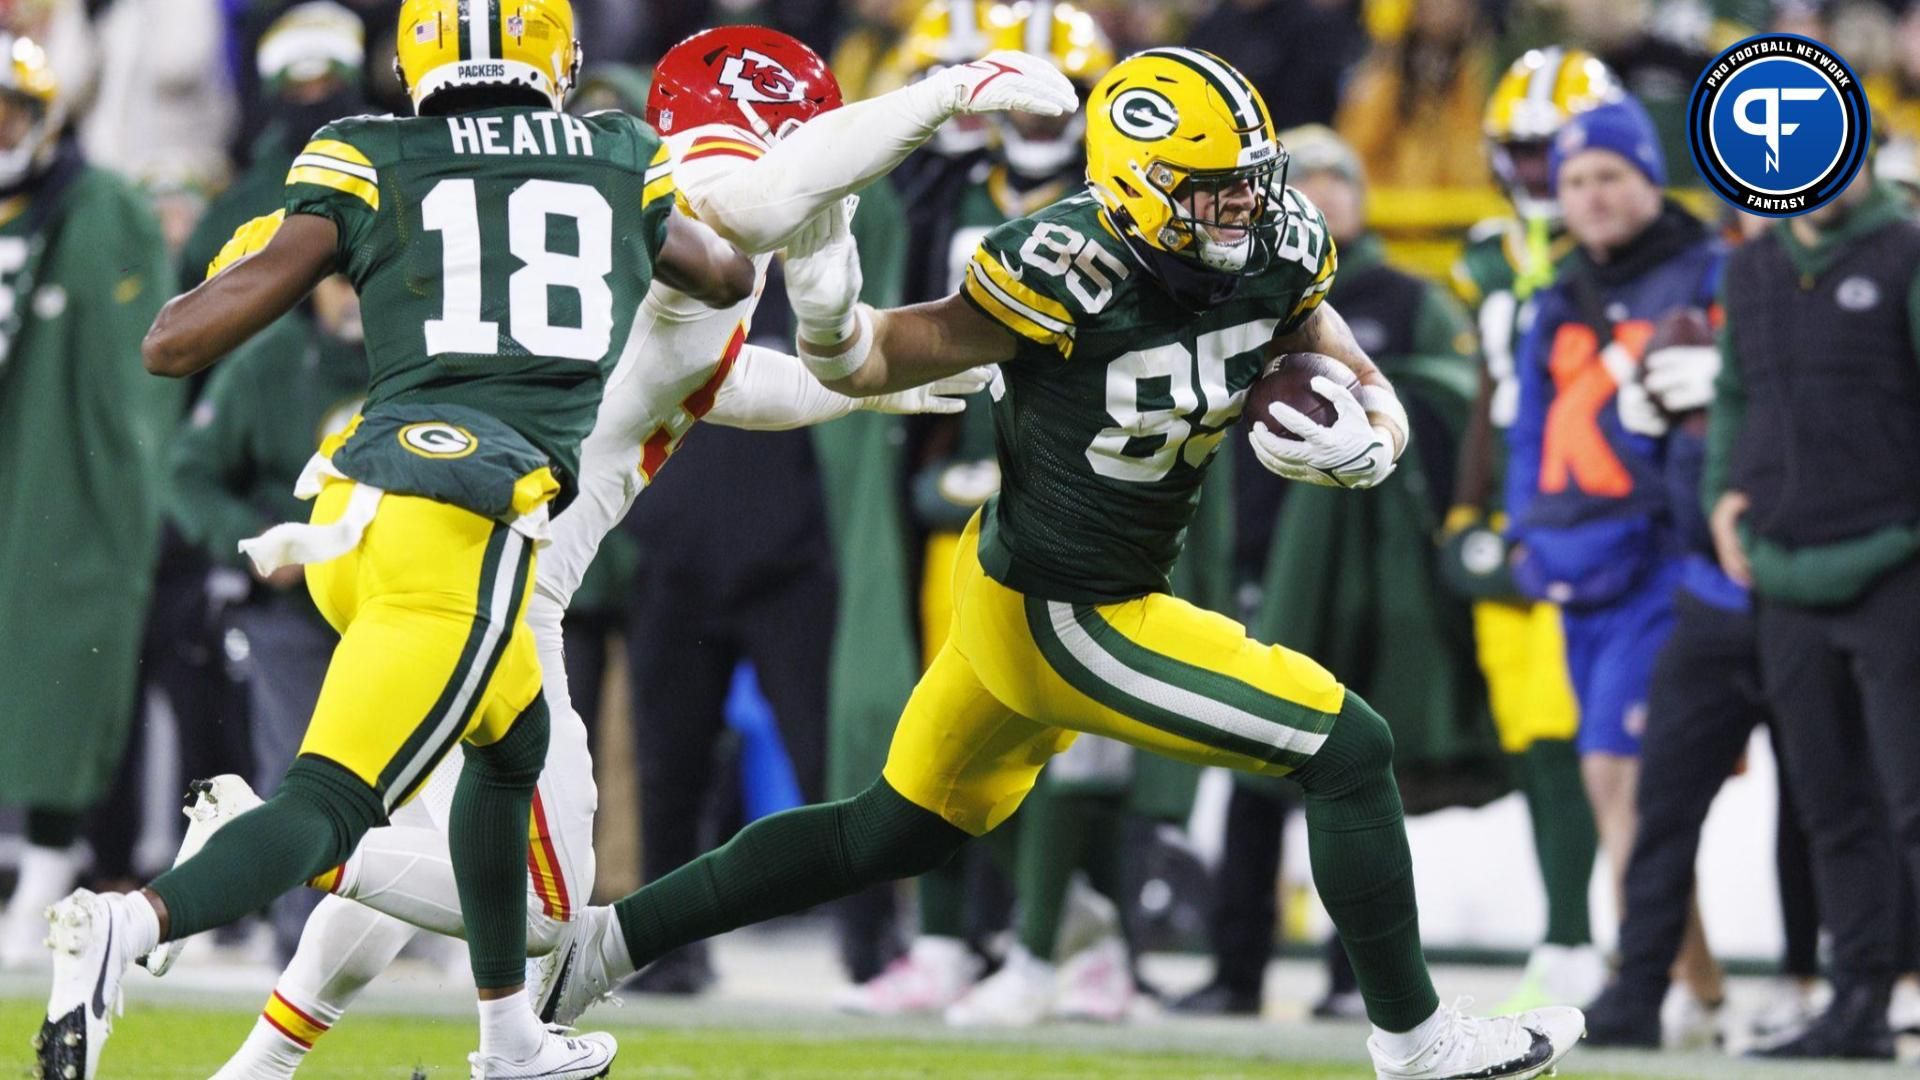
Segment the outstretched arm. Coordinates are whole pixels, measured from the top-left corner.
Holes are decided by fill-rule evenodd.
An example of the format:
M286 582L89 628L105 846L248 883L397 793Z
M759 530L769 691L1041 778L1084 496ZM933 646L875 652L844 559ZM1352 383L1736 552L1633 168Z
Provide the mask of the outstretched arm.
M801 357L828 388L850 396L861 397L891 393L943 379L980 366L1012 360L1017 342L1006 329L983 316L957 293L939 300L903 308L876 310L863 306L857 312L855 334L836 347L801 344Z
M165 304L141 343L143 358L149 373L180 378L204 369L286 313L335 267L337 228L332 220L315 215L295 214L281 221L274 215L245 225L214 262L216 272L205 282ZM234 245L264 242L257 250L248 252Z
M908 390L871 397L852 397L826 388L810 375L800 360L792 355L746 344L718 392L713 406L702 419L723 426L752 430L784 430L823 423L862 410L900 414L957 413L965 409L964 395L984 389L990 380L990 370L971 371Z
M1001 51L969 64L951 66L910 86L818 115L776 142L768 153L745 167L732 168L708 182L682 184L682 193L697 216L749 252L766 252L782 247L814 213L892 170L949 118L964 114L1012 110L1047 116L1063 116L1078 107L1076 92L1050 61L1021 52Z

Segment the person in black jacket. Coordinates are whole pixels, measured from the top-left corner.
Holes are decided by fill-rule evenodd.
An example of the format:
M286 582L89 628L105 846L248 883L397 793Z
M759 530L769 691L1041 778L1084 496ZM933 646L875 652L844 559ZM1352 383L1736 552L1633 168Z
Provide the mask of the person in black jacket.
M1763 689L1776 717L1801 822L1811 838L1819 903L1832 939L1834 1003L1804 1035L1770 1051L1786 1057L1891 1057L1893 1050L1885 1015L1901 927L1900 876L1920 886L1920 730L1911 713L1920 695L1920 472L1920 339L1914 320L1920 297L1920 226L1891 190L1875 184L1868 169L1833 203L1785 220L1737 251L1727 269L1725 354L1709 436L1704 498L1720 563L1730 578L1753 588Z

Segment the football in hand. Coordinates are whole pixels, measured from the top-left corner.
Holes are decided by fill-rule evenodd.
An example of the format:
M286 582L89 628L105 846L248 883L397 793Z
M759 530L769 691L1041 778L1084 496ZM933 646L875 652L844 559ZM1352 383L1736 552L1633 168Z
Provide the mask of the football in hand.
M1696 307L1680 307L1671 310L1656 320L1644 354L1649 355L1656 351L1671 346L1710 346L1717 342L1716 332L1706 311ZM1660 411L1691 435L1704 436L1708 423L1705 409L1698 409L1676 416L1662 406Z
M1268 406L1275 402L1286 404L1322 426L1331 426L1338 417L1333 403L1312 388L1314 378L1323 376L1351 391L1359 390L1359 381L1350 367L1338 360L1319 353L1297 352L1284 354L1269 360L1264 370L1248 389L1243 413L1248 423L1261 422L1278 437L1296 440L1300 438L1274 420Z

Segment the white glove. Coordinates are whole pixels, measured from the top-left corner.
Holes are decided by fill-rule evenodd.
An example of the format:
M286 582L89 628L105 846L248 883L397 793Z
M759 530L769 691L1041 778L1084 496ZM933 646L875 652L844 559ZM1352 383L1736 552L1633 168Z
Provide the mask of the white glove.
M924 414L956 414L966 408L965 396L987 389L996 372L992 366L980 366L916 388L861 399L861 408L871 411L897 415Z
M1311 380L1310 387L1335 405L1336 421L1325 427L1284 403L1274 402L1268 407L1273 423L1299 437L1296 441L1276 435L1263 418L1257 421L1248 435L1256 456L1266 469L1284 478L1325 486L1359 489L1371 488L1390 476L1395 466L1390 432L1370 422L1362 405L1346 387L1321 375Z
M1665 435L1669 426L1667 417L1641 380L1641 368L1633 354L1616 341L1600 351L1600 359L1616 383L1615 405L1623 428L1629 432L1655 438Z
M1669 413L1680 413L1707 407L1714 400L1714 382L1721 369L1721 353L1716 346L1671 346L1651 352L1643 362L1644 373L1642 381L1648 393Z
M852 336L856 325L854 314L863 282L858 249L850 230L850 221L859 197L852 195L828 205L806 222L785 248L785 279L788 298L798 324L798 335L803 342L832 346Z
M1078 95L1071 82L1048 59L1014 50L999 50L973 62L947 67L927 77L914 87L915 94L925 94L946 117L1005 111L1026 112L1048 117L1068 115L1079 107Z

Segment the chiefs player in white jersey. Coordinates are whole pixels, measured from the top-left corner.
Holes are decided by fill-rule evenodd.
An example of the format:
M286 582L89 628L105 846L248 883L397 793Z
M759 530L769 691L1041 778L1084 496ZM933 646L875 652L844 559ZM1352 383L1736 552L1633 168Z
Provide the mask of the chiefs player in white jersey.
M766 262L817 214L893 168L952 116L1010 109L1059 116L1078 107L1074 88L1044 59L1010 51L947 69L898 91L842 107L838 85L817 54L790 36L759 27L729 27L698 33L666 53L655 70L646 116L672 147L680 208L753 255L760 275L752 296L732 308L716 311L656 281L606 387L594 428L582 444L578 496L552 522L552 545L541 552L527 618L536 635L553 726L546 768L536 790L529 851L529 953L562 962L593 880L592 821L597 799L584 724L571 706L562 656L561 617L600 544L697 420L768 431L820 423L862 408L896 412L959 411L957 396L986 386L984 371L881 397L854 399L824 389L793 356L744 343L746 328L765 283ZM371 831L347 862L312 883L327 891L246 1042L214 1080L257 1080L290 1076L314 1043L420 928L458 936L463 924L445 836L461 756L451 754L412 804L395 813L392 825ZM212 832L259 801L237 776L198 786L181 858L198 849ZM162 974L177 954L177 943L146 958L149 969Z

